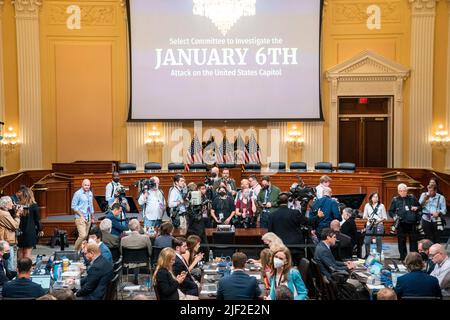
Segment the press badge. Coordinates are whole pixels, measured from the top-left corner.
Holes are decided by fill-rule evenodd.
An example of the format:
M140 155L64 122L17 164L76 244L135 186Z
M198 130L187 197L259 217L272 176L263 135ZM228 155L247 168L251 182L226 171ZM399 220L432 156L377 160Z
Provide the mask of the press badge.
M409 211L410 210L408 206L405 206L405 211Z
M221 212L219 215L219 220L223 220L224 216L223 212L222 214Z

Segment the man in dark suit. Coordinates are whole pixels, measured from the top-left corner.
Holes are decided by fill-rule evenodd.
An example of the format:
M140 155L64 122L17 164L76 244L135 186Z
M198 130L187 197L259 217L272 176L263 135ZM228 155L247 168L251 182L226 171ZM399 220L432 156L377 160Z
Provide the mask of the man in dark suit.
M118 203L114 203L111 208L111 210L107 213L105 217L111 220L112 225L111 234L119 237L123 232L129 230L128 225L127 223L122 221L120 217L122 210L122 206Z
M352 259L353 250L352 239L347 235L340 232L340 223L338 220L334 220L330 223L330 227L336 234L336 245L332 246L331 250L335 258L340 261Z
M233 271L229 276L221 278L218 284L217 297L218 300L253 300L258 298L261 294L261 290L258 285L258 282L256 278L248 275L244 271L245 264L247 260L247 256L241 252L237 252L232 255Z
M434 262L429 257L429 251L433 243L431 240L427 239L423 239L418 242L418 251L421 256L423 261L425 265L424 271L428 274L430 274L434 270L435 266Z
M335 245L336 241L336 233L329 228L322 229L321 238L321 242L317 245L315 249L314 258L319 264L321 271L321 273L329 279L331 279L331 272L336 271L348 271L354 268L353 262L349 261L345 262L337 261L333 255L330 248Z
M186 272L186 276L184 280L180 285L180 290L186 295L199 296L199 286L190 272L188 263L185 260L182 255L187 251L187 246L186 239L181 237L177 237L172 240L172 247L176 252L176 259L174 264L172 268L174 275L177 276L183 272Z
M16 279L8 282L4 284L2 293L3 297L8 298L31 298L29 299L37 298L46 294L47 292L39 284L32 282L31 277L32 261L28 258L23 258L18 260L17 264L17 268L18 274Z
M268 226L268 231L274 233L282 240L285 245L296 244L305 244L304 234L301 229L302 226L314 226L320 217L324 217L322 212L315 217L311 219L306 218L300 211L291 209L288 208L289 195L286 193L280 193L278 200L279 208L271 214L269 215ZM291 251L294 260L297 265L304 250L300 249L292 249Z
M0 244L0 287L1 287L7 282L13 279L17 274L17 272L9 270L7 266L7 260L9 259L10 253L10 247L8 242L1 239Z
M85 256L90 262L90 266L87 270L87 276L81 279L81 288L77 291L76 296L81 297L86 300L99 300L103 299L108 285L113 276L113 267L112 263L102 256L99 246L93 243L88 243L85 249Z
M441 289L437 278L429 275L422 271L424 266L423 261L419 253L415 252L410 252L405 259L405 263L409 273L402 276L397 279L397 283L395 289L398 298L415 296L416 297L434 297L441 298L442 296Z

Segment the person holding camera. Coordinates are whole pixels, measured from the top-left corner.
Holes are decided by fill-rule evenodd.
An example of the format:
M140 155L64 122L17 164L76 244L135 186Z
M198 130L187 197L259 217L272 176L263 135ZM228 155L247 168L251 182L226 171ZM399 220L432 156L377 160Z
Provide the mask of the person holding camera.
M170 216L173 224L175 228L180 228L185 231L187 230L187 223L185 215L187 210L186 205L187 203L186 198L187 194L187 190L184 176L180 174L176 174L173 178L173 186L169 189L169 196L168 203L170 210Z
M16 237L16 233L19 228L20 224L20 217L23 212L23 208L19 206L14 206L13 202L9 196L4 196L0 198L0 240L7 241L10 246L10 256L7 262L8 270L16 270L16 246L17 242Z
M222 172L222 176L220 182L224 182L227 187L227 191L230 192L233 197L235 196L237 192L236 183L234 179L230 178L230 176L229 169L225 168Z
M226 186L221 185L218 190L218 196L214 199L212 204L211 215L216 224L223 224L230 225L235 214L235 207L233 199L227 192Z
M278 209L278 197L281 191L277 186L272 185L271 181L269 176L263 176L261 181L262 187L261 191L258 193L257 200L258 207L261 209L260 216L260 227L267 229L268 227L269 215Z
M363 219L367 219L365 230L365 236L364 241L366 253L366 258L370 252L370 247L373 236L376 236L376 245L377 251L381 256L382 246L382 237L384 233L384 229L383 222L387 220L386 210L383 204L379 200L379 196L378 192L374 192L369 195L369 201L364 208Z
M212 224L211 217L211 207L212 199L210 196L209 190L207 186L203 183L199 183L198 185L197 183L197 188L201 193L201 200L202 202L201 211L204 228L210 228Z
M437 188L435 184L429 184L427 187L428 192L422 193L420 197L419 202L422 207L422 218L421 222L426 238L429 239L435 243L439 243L440 241L441 235L444 229L445 221L443 217L446 213L446 201L445 197L437 192Z
M37 243L38 236L42 236L43 233L40 222L39 207L35 201L33 191L29 188L24 186L19 189L18 196L19 203L23 208L23 213L20 218L21 219L20 228L19 226L20 232L18 238L18 259L25 258L31 258L32 249Z
M406 237L409 236L409 247L411 252L418 252L417 243L419 236L417 227L421 217L421 207L419 202L413 195L409 195L406 184L400 183L397 188L399 195L394 197L392 200L389 211L389 215L396 220L394 227L396 228L398 241L398 248L400 255L400 260L402 261L407 257Z
M119 172L115 171L112 174L112 181L106 185L105 196L105 200L110 208L115 199L116 190L121 186L120 181L120 176Z
M145 184L143 190L138 199L138 204L142 207L143 211L144 227L148 228L151 227L158 227L161 225L166 206L166 203L163 192L159 188L159 178L155 176L148 180L148 183Z

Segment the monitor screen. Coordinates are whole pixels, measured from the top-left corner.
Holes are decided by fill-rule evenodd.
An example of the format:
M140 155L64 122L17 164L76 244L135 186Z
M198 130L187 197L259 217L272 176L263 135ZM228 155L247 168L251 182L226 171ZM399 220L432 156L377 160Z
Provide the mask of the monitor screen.
M49 275L37 275L35 276L31 276L31 280L35 283L40 284L43 289L47 289L47 291L50 287L51 276Z

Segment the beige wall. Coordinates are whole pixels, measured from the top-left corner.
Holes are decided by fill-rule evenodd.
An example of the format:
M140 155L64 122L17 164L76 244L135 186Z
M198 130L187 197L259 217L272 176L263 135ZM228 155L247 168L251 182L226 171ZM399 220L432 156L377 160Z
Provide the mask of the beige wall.
M127 47L125 10L121 0L74 1L69 3L79 5L82 10L81 30L69 30L66 26L67 15L65 11L69 1L43 0L40 12L40 37L42 93L43 158L46 169L54 162L96 159L127 161L126 119L128 112L128 98ZM410 60L410 36L411 10L408 0L389 1L385 0L327 0L324 12L322 46L322 70L324 74L326 70L366 49L372 50L409 68ZM18 128L17 63L14 11L10 1L5 1L3 25L3 43L5 70L6 123ZM447 1L439 1L436 8L435 54L433 127L445 122L447 35ZM325 161L329 158L328 121L329 87L324 75L322 79L322 100L325 119L323 148ZM366 7L377 3L382 9L382 30L369 30L366 26ZM444 170L445 155L443 151L433 150L433 167L438 170ZM7 155L7 167L11 172L20 169L19 152ZM409 116L409 80L406 80L403 90L404 104L404 124ZM148 160L162 162L162 148L148 149ZM408 163L408 133L410 129L404 126L404 164ZM235 127L265 127L268 123L234 122ZM301 151L288 149L288 161L299 161L302 157ZM214 126L224 128L224 122L207 122L203 124L204 130ZM154 124L163 133L162 123L150 123L145 126L149 131ZM187 128L192 128L192 122L183 124Z

